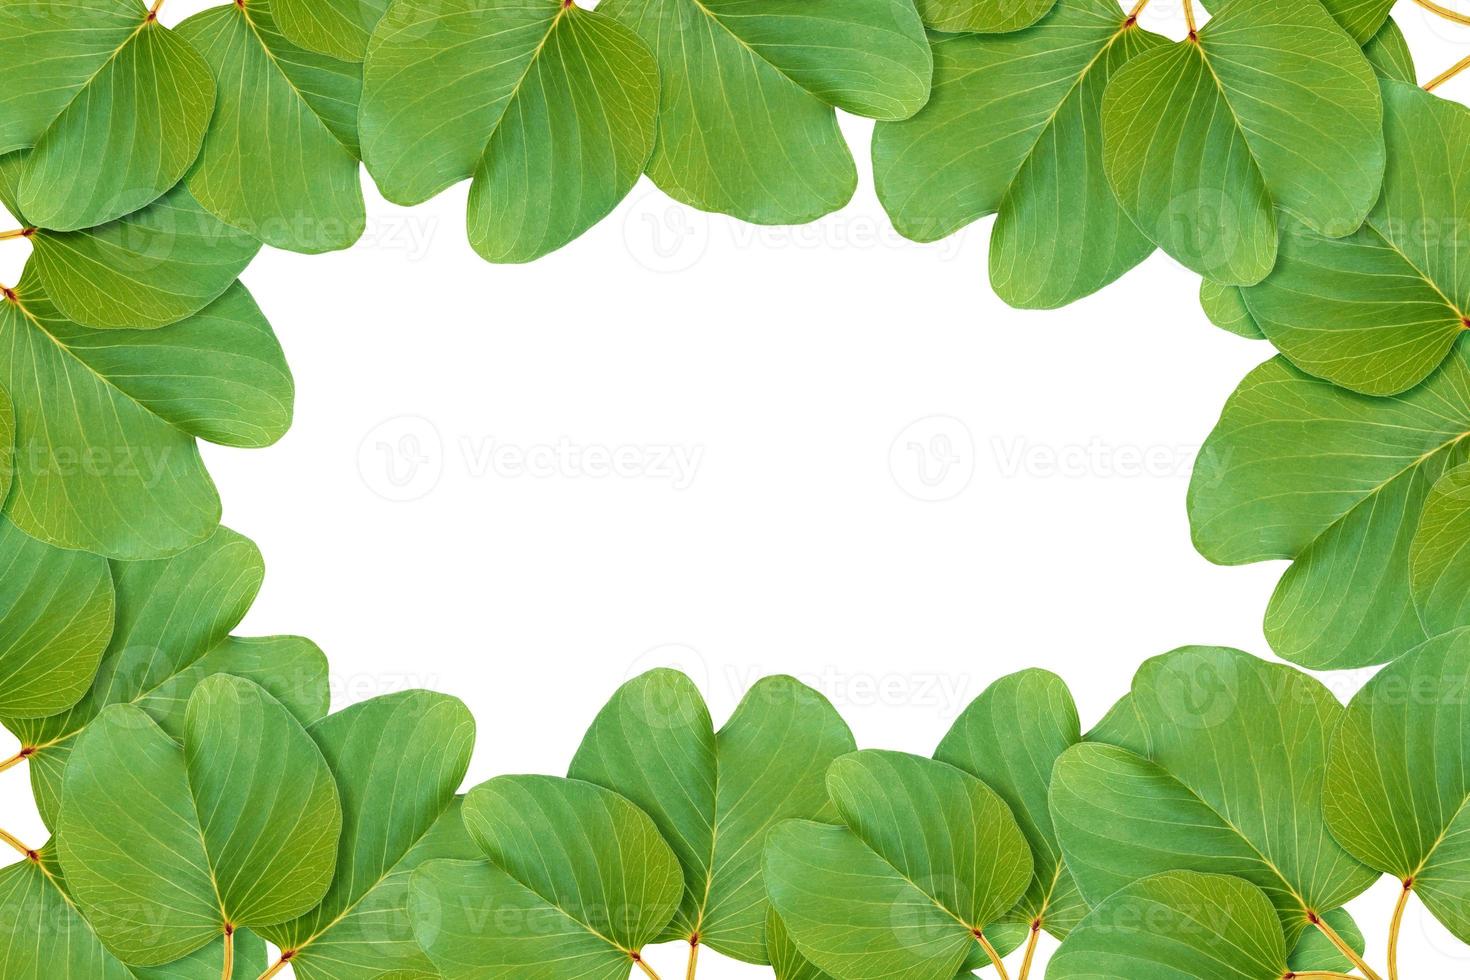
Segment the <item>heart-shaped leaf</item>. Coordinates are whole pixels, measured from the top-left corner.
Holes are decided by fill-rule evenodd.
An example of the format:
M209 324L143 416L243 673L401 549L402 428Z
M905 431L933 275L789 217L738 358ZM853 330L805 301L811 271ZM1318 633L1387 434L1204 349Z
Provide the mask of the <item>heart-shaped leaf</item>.
M0 870L0 974L11 980L51 980L74 977L89 980L220 980L223 955L223 936L187 957L160 967L129 967L108 952L70 897L52 845L29 859ZM230 980L251 980L267 967L265 942L243 929L234 936L234 969Z
M646 172L669 196L696 207L767 225L811 221L846 204L856 188L856 168L838 127L833 107L876 119L904 119L916 113L928 99L933 65L928 41L911 0L766 0L755 6L747 0L606 0L598 9L636 31L654 51L663 85L656 146Z
M1371 867L1399 878L1457 938L1470 943L1470 705L1470 631L1460 630L1430 640L1377 674L1350 703L1333 740L1326 778L1325 815L1332 832L1352 854Z
M1244 291L1245 302L1266 336L1297 368L1354 390L1377 395L1395 394L1418 384L1441 364L1470 322L1470 258L1463 257L1456 231L1470 212L1470 110L1400 82L1383 82L1388 162L1382 195L1363 228L1343 239L1321 235L1296 222L1287 222L1277 269L1263 282Z
M652 150L660 87L652 54L632 31L600 11L587 11L563 0L403 0L392 7L376 33L366 60L362 118L363 148L368 167L386 197L401 204L418 204L461 180L472 178L468 218L470 243L482 257L495 262L527 262L562 247L605 217L633 187Z
M283 34L298 46L342 60L361 63L364 59L373 30L390 4L388 0L273 0L275 17Z
M1020 307L1059 307L1102 288L1142 261L1154 248L1118 205L1103 171L1102 102L1109 79L1136 55L1166 45L1165 39L1126 21L1115 0L1062 0L1036 28L1008 36L960 35L933 39L934 95L911 120L878 123L873 139L874 174L880 199L899 233L918 241L937 241L982 216L998 212L990 253L991 281L1002 300Z
M1319 4L1290 0L1256 0L1226 5L1197 35L1177 44L1152 50L1131 61L1109 84L1103 107L1104 164L1120 203L1142 231L1187 267L1224 284L1252 284L1264 278L1276 263L1278 206L1325 234L1347 234L1360 226L1379 193L1384 167L1382 108L1376 78L1359 47Z
M196 159L215 104L215 88L205 63L182 35L164 28L139 0L100 0L83 4L62 0L37 0L0 6L0 75L6 79L6 94L0 98L0 154L34 147L21 170L17 191L19 209L39 226L64 231L97 226L145 207L179 182Z
M320 905L295 921L260 928L263 936L277 946L299 980L347 980L397 971L433 976L433 967L417 944L408 910L410 877L415 868L436 858L471 859L479 853L466 833L455 795L469 764L474 738L474 720L458 699L423 691L408 691L363 702L323 719L308 730L335 775L345 821L337 859L338 875Z
M1206 558L1224 565L1276 559L1296 559L1279 583L1266 616L1266 636L1281 657L1313 669L1343 669L1387 662L1427 638L1410 598L1410 548L1429 490L1440 476L1466 459L1470 413L1470 354L1459 347L1438 371L1416 389L1383 399L1356 394L1305 374L1279 357L1260 366L1235 391L1197 459L1189 493L1189 512L1195 545Z
M1153 876L1127 885L1102 902L1062 945L1048 965L1047 980L1174 980L1181 978L1230 978L1234 980L1280 980L1295 976L1287 960L1288 947L1268 898L1249 882L1229 876L1180 871Z
M0 718L37 718L62 712L76 703L89 689L113 629L114 599L112 578L106 560L86 553L56 549L29 537L0 517L0 578L6 585L0 593Z
M16 474L4 514L23 531L51 544L122 559L154 558L176 553L205 539L218 525L221 504L197 450L196 438L231 446L265 446L277 440L289 426L295 389L275 335L243 286L236 284L198 314L170 326L152 330L93 330L66 319L47 295L32 264L17 288L0 300L0 329L8 338L0 353L0 386L7 388L15 407Z
M413 873L410 906L417 938L445 980L486 980L509 977L556 980L575 976L598 980L627 978L641 957L641 949L662 934L678 908L684 885L678 861L647 815L619 795L590 783L549 777L515 776L495 778L471 791L464 805L464 822L487 859L475 861L434 860Z
M1044 929L1062 939L1089 911L1066 867L1047 804L1055 761L1070 747L1082 741L1076 705L1063 679L1046 671L1031 670L1005 677L990 686L962 714L940 744L934 757L979 778L1007 803L1029 845L1033 860L1033 875L1025 896L1006 916L1030 929Z
M357 114L361 90L361 67L302 49L288 41L274 23L271 0L252 0L212 8L186 20L178 29L201 53L219 85L219 105L187 187L201 205L221 220L273 246L309 254L350 247L362 234L366 221L358 164Z
M108 949L125 962L145 966L168 964L244 927L255 929L289 920L318 904L332 881L342 820L337 790L321 752L289 711L252 681L218 674L200 683L189 700L181 747L139 708L127 704L110 706L79 738L66 771L57 849L70 891Z
M850 731L829 701L790 677L773 677L757 682L718 734L695 684L679 672L657 669L623 685L593 723L571 764L568 776L614 789L648 813L678 856L685 875L685 890L678 914L661 940L685 940L752 963L765 963L767 903L761 868L762 845L771 827L788 818L820 819L831 814L824 778L830 762L857 749ZM800 744L800 753L786 750Z
M766 838L765 869L770 900L802 956L822 970L847 980L887 977L906 980L954 976L978 952L994 945L986 932L1020 901L1033 877L1030 847L1005 802L980 780L945 763L900 753L867 750L839 758L828 771L828 790L845 827L797 820L780 823Z
M1410 580L1414 600L1421 621L1430 636L1451 631L1470 621L1470 514L1470 464L1461 464L1443 474L1430 489L1410 549Z
M1146 662L1132 684L1136 715L1147 736L1149 759L1103 743L1079 745L1062 754L1053 777L1051 809L1066 862L1084 898L1095 905L1129 883L1156 874L1179 870L1228 874L1248 880L1269 895L1291 945L1326 912L1340 908L1373 884L1378 876L1347 853L1330 834L1322 817L1322 784L1330 736L1344 710L1321 683L1293 669L1222 648L1186 648Z
M4 719L4 723L22 742L20 757L30 761L32 787L42 816L53 828L60 801L62 776L78 735L111 704L130 704L144 711L169 734L180 739L184 732L184 705L200 682L214 673L228 672L256 679L307 724L320 718L327 709L326 659L311 642L294 638L242 640L227 637L249 608L263 579L263 562L253 543L223 527L204 543L169 560L111 563L111 577L115 591L116 625L94 681L79 702L65 712L41 719Z

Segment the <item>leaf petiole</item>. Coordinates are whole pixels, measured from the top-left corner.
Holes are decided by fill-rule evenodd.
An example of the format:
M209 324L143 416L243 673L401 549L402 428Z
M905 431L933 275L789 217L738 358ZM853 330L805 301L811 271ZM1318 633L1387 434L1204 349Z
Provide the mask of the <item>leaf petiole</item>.
M1030 934L1028 938L1022 963L1017 980L1028 980L1037 949L1042 927L1041 919L1032 921Z
M661 977L646 962L639 953L635 952L631 954L634 962L650 980L661 980Z
M0 841L16 850L30 860L35 861L37 858L37 853L33 850L29 848L17 838L0 828Z
M1129 12L1125 23L1129 26L1135 25L1145 9L1151 0L1139 0Z
M232 980L234 972L234 931L233 926L227 923L224 930L224 947L222 980Z
M1324 980L1361 980L1353 975L1330 971L1308 971L1304 972L1295 972L1288 974L1287 980Z
M1450 21L1470 26L1470 17L1445 7L1431 0L1414 0L1418 5L1429 11Z
M1183 0L1183 8L1187 24L1189 41L1198 41L1198 28L1193 5L1193 0Z
M976 929L973 933L977 941L989 957L997 972L999 980L1010 980L1002 958L998 952L980 930Z
M289 963L292 957L292 953L283 953L279 959L257 978L257 980L269 980L283 971Z
M1432 92L1441 85L1457 76L1470 67L1470 56L1459 62L1424 85L1426 91Z
M1404 881L1402 892L1395 909L1391 923L1388 947L1388 960L1389 980L1398 980L1398 949L1403 921L1409 900L1413 893L1413 878Z
M699 956L700 946L699 936L695 936L690 939L690 953L686 973L686 980L694 980L696 974Z
M1369 966L1355 950L1319 915L1314 913L1309 916L1310 920L1322 933L1363 975L1368 980L1382 980L1381 976ZM1311 974L1303 973L1295 975L1299 977L1311 976ZM1331 977L1335 974L1324 974Z
M0 232L0 241L28 238L35 234L37 229L33 227L26 227L28 228L14 229Z

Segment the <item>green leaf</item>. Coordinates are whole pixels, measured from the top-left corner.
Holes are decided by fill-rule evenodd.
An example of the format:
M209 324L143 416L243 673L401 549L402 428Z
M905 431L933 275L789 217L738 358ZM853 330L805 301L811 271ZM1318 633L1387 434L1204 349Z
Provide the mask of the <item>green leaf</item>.
M1293 972L1326 971L1349 973L1356 967L1321 931L1311 930L1303 934L1289 958L1289 967ZM1366 951L1366 940L1353 918L1344 910L1338 909L1322 916L1338 935L1361 957Z
M1393 21L1388 18L1396 0L1323 0L1322 4L1339 24L1358 42L1367 45Z
M1326 779L1325 812L1330 829L1349 851L1372 868L1395 876L1414 892L1447 929L1462 941L1470 942L1470 709L1465 698L1470 691L1470 631L1460 630L1430 640L1376 675L1350 703L1331 746Z
M1266 618L1266 634L1274 650L1284 658L1313 669L1343 669L1388 662L1427 638L1413 607L1410 590L1410 545L1430 489L1442 474L1466 459L1465 436L1470 430L1470 356L1460 347L1432 377L1416 388L1394 397L1376 398L1350 392L1302 373L1278 357L1251 372L1232 396L1196 462L1189 495L1189 512L1195 545L1210 561L1233 565L1273 559L1296 559L1278 585Z
M1201 283L1200 299L1201 305L1207 317L1215 326L1248 339L1260 340L1265 339L1265 335L1252 316L1246 304L1240 286L1224 285L1205 279Z
M1277 205L1323 234L1348 234L1360 225L1379 194L1384 166L1382 111L1377 80L1358 46L1318 4L1296 0L1257 0L1226 5L1193 39L1156 49L1133 60L1110 83L1103 107L1104 165L1124 209L1159 246L1191 269L1223 284L1249 285L1263 279L1276 263Z
M1049 791L1054 765L1065 750L1083 740L1076 705L1064 681L1052 673L1033 669L1005 677L991 685L964 711L939 746L934 757L980 779L1000 796L1012 812L1031 850L1034 872L1025 896L1006 916L1027 926L1040 926L1062 939L1089 911L1065 865L1048 807Z
M646 814L617 794L589 783L538 776L498 777L472 790L464 806L465 822L488 861L429 861L413 873L410 906L418 940L445 980L486 980L515 977L531 980L559 980L570 977L604 980L629 977L641 949L663 933L679 905L684 883L677 859Z
M297 46L342 60L359 63L363 61L374 29L390 5L388 0L275 0L274 13L282 33Z
M850 731L831 704L817 692L788 677L769 677L755 684L718 735L696 685L681 673L656 669L623 685L594 721L571 764L568 776L610 788L635 803L652 818L684 868L685 890L678 914L660 939L695 942L747 962L765 963L767 902L761 868L761 847L770 828L788 818L821 819L831 810L823 778L831 761L857 749ZM799 743L801 752L787 751Z
M495 262L527 262L562 247L605 217L634 186L652 150L659 95L657 72L651 53L636 35L601 11L587 11L560 0L405 0L392 5L367 54L362 117L364 156L385 197L402 204L416 204L465 179L472 179L468 216L470 243L483 258Z
M6 520L0 518L0 578L6 585L0 596L0 718L37 718L62 712L79 701L91 685L113 630L114 603L113 584L106 560L87 553L55 549L22 533Z
M35 860L21 861L0 871L0 972L9 980L51 980L75 977L90 980L220 980L223 955L222 937L193 954L165 966L146 968L127 966L108 952L70 898L52 845L38 852ZM244 929L235 935L235 962L232 980L251 980L266 968L265 942Z
M1147 757L1149 753L1149 742L1148 735L1138 714L1131 691L1116 702L1099 723L1083 737L1086 742L1103 744L1125 749L1135 754Z
M598 9L635 30L654 50L663 84L656 146L646 172L661 189L683 203L765 225L808 222L846 205L856 187L856 167L838 128L833 108L881 120L905 119L919 110L929 97L933 61L920 18L909 0L669 0L606 0Z
M1102 288L1142 261L1154 248L1118 205L1103 171L1102 102L1109 81L1132 57L1167 44L1164 38L1127 23L1115 0L1062 0L1037 28L1008 36L960 35L933 39L934 83L931 101L912 119L877 124L872 148L878 195L899 233L918 241L935 241L986 215L999 212L990 252L991 281L1003 300L1018 307L1049 308L1062 306Z
M835 980L831 976L818 968L802 955L792 940L786 927L774 908L769 908L766 927L767 945L767 956L777 980Z
M203 544L168 560L112 563L117 621L93 685L78 703L65 712L41 719L5 719L5 724L21 742L23 756L30 762L32 787L42 816L53 828L61 794L61 777L78 735L110 705L128 703L148 713L170 736L183 736L183 705L201 680L225 669L266 680L272 692L308 724L326 711L326 660L309 641L280 639L240 641L226 638L250 607L265 573L260 555L250 541L223 527Z
M1018 31L1036 24L1057 5L1058 0L918 0L917 6L924 24L933 30L943 32L1005 33Z
M60 861L73 896L110 951L126 962L147 966L167 964L218 939L228 928L269 926L303 913L320 901L332 879L342 818L337 791L323 756L296 718L252 681L217 674L199 685L189 700L182 748L136 706L113 705L80 736L66 772L58 839Z
M1441 364L1469 323L1465 311L1470 309L1470 258L1462 256L1455 229L1470 216L1470 176L1462 176L1470 163L1470 110L1400 82L1383 82L1388 162L1382 195L1363 229L1345 238L1323 236L1288 221L1276 270L1265 281L1243 292L1251 313L1271 342L1300 369L1353 390L1376 395L1396 394L1418 384Z
M1364 54L1380 78L1417 85L1417 73L1412 53L1405 36L1397 24L1390 18L1364 46Z
M900 980L954 976L983 945L982 936L1022 899L1032 878L1032 858L1024 835L1003 800L977 778L942 762L899 753L869 750L846 755L831 765L827 780L829 793L846 827L792 819L779 825L766 837L765 868L770 900L802 955L822 970L847 980L885 977Z
M479 854L465 831L455 793L467 771L474 740L474 720L458 699L423 691L411 691L371 699L323 719L308 730L335 775L342 802L344 823L337 861L338 875L320 905L295 921L261 928L262 935L286 953L298 980L348 980L398 970L433 975L433 967L416 942L408 909L410 877L415 868L435 858L473 858Z
M139 0L102 0L81 4L65 0L37 0L0 6L0 77L5 77L7 92L0 100L0 153L35 147L21 170L17 195L20 210L39 226L66 231L96 226L145 207L179 182L197 156L215 104L215 87L200 56L181 35L164 28Z
M1234 980L1281 980L1294 975L1287 964L1287 946L1268 899L1248 882L1228 876L1175 871L1147 878L1119 890L1095 909L1054 955L1047 969L1047 980L1181 980L1185 978L1230 978Z
M247 4L227 4L190 17L178 29L202 54L219 85L219 104L198 163L190 175L187 186L199 203L221 220L273 246L309 254L350 247L364 232L366 216L358 169L357 117L361 86L361 67L301 49L287 40L276 27L270 0L252 0Z
M1427 633L1432 636L1450 631L1470 621L1470 556L1466 553L1470 540L1470 464L1461 464L1443 474L1430 489L1410 548L1410 579L1415 605Z
M14 484L4 514L25 532L52 544L122 559L154 558L176 553L205 539L218 525L221 503L199 455L195 438L232 446L252 447L272 444L290 425L294 388L280 348L270 327L243 286L236 284L197 315L167 327L151 330L93 330L65 318L46 294L32 265L11 297L0 301L0 385L8 390L15 406L17 464Z
M1059 759L1053 779L1051 809L1067 864L1083 896L1095 905L1128 883L1159 873L1182 870L1235 875L1262 889L1275 905L1288 941L1294 945L1315 915L1341 907L1372 885L1378 876L1347 853L1329 833L1322 815L1322 782L1331 734L1344 710L1324 686L1301 672L1222 648L1186 648L1146 662L1132 688L1137 714L1148 737L1150 758L1100 743L1072 747Z

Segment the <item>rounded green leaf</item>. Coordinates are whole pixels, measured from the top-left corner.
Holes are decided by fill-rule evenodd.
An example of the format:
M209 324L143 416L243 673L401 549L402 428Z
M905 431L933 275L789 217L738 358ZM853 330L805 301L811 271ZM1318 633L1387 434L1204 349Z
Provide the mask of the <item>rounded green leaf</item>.
M1058 0L918 0L917 7L925 25L933 30L943 32L1005 33L1018 31L1037 23L1057 5Z
M629 977L642 948L662 934L679 906L684 880L677 860L650 819L633 804L607 789L579 781L533 776L495 778L471 791L464 805L464 822L488 860L471 861L431 860L413 873L410 907L416 934L427 955L446 980L486 980L511 977L554 980L572 976L614 980Z
M1390 661L1427 638L1413 605L1410 586L1410 547L1431 488L1443 473L1466 460L1470 414L1470 353L1459 347L1436 374L1411 391L1381 399L1354 393L1305 374L1278 357L1251 372L1232 396L1196 461L1189 494L1189 514L1195 545L1206 558L1225 565L1276 559L1296 559L1277 587L1266 617L1266 634L1274 650L1284 658L1313 669L1348 669Z
M1350 703L1333 741L1326 777L1325 814L1333 833L1353 855L1375 869L1392 875L1409 886L1452 934L1470 943L1470 773L1470 708L1465 701L1470 688L1470 631L1461 630L1432 639L1376 675Z
M1413 85L1417 85L1417 73L1412 53L1405 36L1397 23L1390 19L1384 22L1382 26L1364 46L1364 54L1380 78L1403 82Z
M777 980L834 980L831 976L822 971L801 955L780 917L773 908L769 908L766 927L767 945L767 956Z
M1427 633L1432 636L1447 632L1470 622L1470 486L1470 464L1462 464L1443 474L1431 487L1410 550L1410 576L1414 602Z
M83 5L63 0L38 0L0 6L0 72L7 80L7 94L0 102L0 153L34 147L21 170L17 191L18 208L37 226L64 231L93 227L142 209L178 183L196 159L215 104L215 86L201 57L181 35L164 28L139 0L101 0Z
M1101 105L1109 79L1134 56L1165 44L1165 39L1127 23L1115 0L1064 0L1034 29L1008 36L961 35L934 39L934 85L931 101L910 120L878 123L873 140L874 173L879 197L898 231L913 240L932 242L983 216L999 212L990 252L991 282L1004 301L1019 307L1056 308L1100 289L1142 261L1154 247L1119 207L1103 171Z
M669 196L693 206L765 225L808 222L845 205L856 188L856 168L837 125L833 107L877 119L901 119L913 115L928 100L932 70L931 49L911 0L765 0L756 6L743 0L609 0L598 8L636 31L654 51L663 84L656 146L646 172Z
M1201 284L1200 299L1201 305L1207 317L1215 326L1248 339L1261 340L1265 337L1246 304L1240 287L1220 284L1206 279Z
M1257 0L1226 5L1194 38L1134 58L1111 82L1103 106L1105 168L1123 208L1159 246L1194 271L1225 284L1247 285L1262 280L1276 263L1277 206L1324 234L1347 234L1360 226L1377 197L1384 171L1382 108L1376 78L1357 43L1343 32L1319 4L1288 0Z
M482 257L495 262L529 262L567 244L606 216L633 187L652 151L659 93L656 65L643 40L609 16L557 0L405 0L394 4L375 35L367 55L362 114L363 150L368 167L386 197L402 204L418 204L461 180L472 178L468 220L470 242Z
M346 61L363 62L373 30L390 4L387 0L274 0L274 13L283 34L297 46Z
M1290 969L1297 973L1312 971L1329 971L1349 974L1356 966L1321 930L1311 930L1303 934L1289 958ZM1366 939L1355 921L1345 910L1340 909L1327 913L1323 917L1338 935L1360 958L1366 951Z
M362 67L301 49L286 39L276 26L270 0L214 7L186 20L178 29L202 54L219 85L219 103L199 160L188 179L188 188L201 205L221 220L275 247L308 253L346 248L359 239L366 225L365 208L358 171L357 119Z
M6 520L0 518L0 578L6 585L0 596L0 718L37 718L59 713L74 705L88 691L113 631L114 603L113 582L106 560L88 553L55 549L22 533Z
M674 670L655 670L623 685L594 721L571 764L569 777L599 784L622 794L650 815L679 858L685 874L685 893L678 913L663 938L696 942L747 962L765 963L767 903L761 868L761 844L772 826L788 818L819 819L831 810L824 779L829 763L856 748L850 731L831 704L817 692L788 677L770 677L756 683L718 734L694 682Z
M1287 963L1287 947L1268 901L1257 888L1235 877L1176 871L1148 878L1123 888L1097 907L1063 944L1049 963L1046 980L1183 980L1187 978L1230 978L1234 980L1281 980L1294 975Z
M6 517L27 533L51 544L123 559L156 558L181 551L205 539L218 525L220 503L195 445L195 437L226 445L259 447L276 441L289 426L295 390L273 331L242 285L233 286L196 316L155 330L94 330L65 319L42 288L33 264L9 299L0 300L0 328L9 340L0 353L0 385L8 389L15 407L17 461L14 486L5 507Z
M1079 718L1070 692L1062 678L1043 670L1028 670L996 681L964 711L939 746L934 758L974 775L995 791L1008 806L1030 846L1034 869L1026 894L1006 916L1029 927L1041 927L1062 939L1089 911L1065 865L1047 802L1056 760L1070 747L1082 741Z
M770 900L802 955L822 970L846 979L952 977L983 947L982 938L1020 900L1032 878L1032 859L1026 840L1006 804L980 780L945 763L899 753L868 750L839 758L828 772L828 790L845 827L797 820L780 823L766 838L765 867Z

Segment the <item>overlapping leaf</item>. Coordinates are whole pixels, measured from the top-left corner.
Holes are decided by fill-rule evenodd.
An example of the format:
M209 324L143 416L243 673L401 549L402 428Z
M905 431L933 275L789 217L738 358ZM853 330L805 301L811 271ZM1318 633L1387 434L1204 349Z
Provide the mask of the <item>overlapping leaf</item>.
M628 0L607 0L598 9L636 31L655 52L662 85L657 142L646 172L669 195L685 203L765 225L810 221L845 205L856 187L856 167L839 131L833 107L880 120L905 119L919 110L929 97L933 63L921 21L909 0Z
M1051 809L1066 861L1082 895L1096 905L1130 882L1173 870L1228 874L1245 879L1264 891L1275 907L1288 942L1294 946L1316 917L1341 907L1369 887L1378 875L1355 859L1330 835L1322 815L1322 789L1329 739L1344 710L1323 685L1301 672L1223 648L1187 648L1147 662L1135 678L1132 694L1137 719L1146 737L1150 757L1102 744L1084 744L1068 750L1059 760L1053 780Z
M360 62L364 60L371 34L389 5L389 0L273 0L275 16L284 35L300 47L346 61Z
M62 775L79 735L110 705L127 704L139 708L173 737L183 736L185 704L198 684L212 674L224 671L257 680L307 724L320 718L327 709L326 663L321 651L308 641L286 637L250 640L227 638L252 603L263 577L263 563L252 542L221 528L208 541L169 560L111 563L117 621L96 677L81 700L63 713L36 719L5 718L4 725L21 740L22 755L30 764L32 787L42 816L52 828L60 805Z
M1432 639L1376 675L1350 703L1336 732L1328 762L1325 798L1325 818L1338 840L1361 861L1402 881L1457 938L1470 943L1470 704L1470 631L1461 630Z
M18 287L0 301L0 382L14 402L16 463L14 483L4 514L23 531L54 545L125 559L151 558L176 553L205 539L218 524L221 503L199 457L196 438L231 446L265 446L279 438L290 424L294 387L272 329L242 285L236 284L195 316L155 330L94 330L65 319L42 287L33 262Z
M918 0L917 7L925 25L935 31L951 33L1009 33L1029 27L1044 18L1056 5L1059 0Z
M410 907L417 938L444 980L489 980L495 978L621 980L631 974L644 946L663 934L678 908L684 885L678 861L649 817L631 803L607 789L576 780L525 776L496 778L472 790L464 805L465 824L486 857L473 861L435 860L423 864L412 875Z
M272 0L252 0L213 8L186 20L177 30L200 51L219 85L218 107L187 187L201 205L221 220L273 246L311 254L346 247L357 241L366 226L365 208L359 176L357 123L362 67L302 49L286 39L274 22Z
M780 823L766 838L765 870L770 899L801 955L821 970L849 980L885 977L900 980L954 976L966 965L980 966L989 931L1021 900L1032 878L1032 859L1026 839L1003 800L978 779L945 763L899 753L868 750L841 757L829 770L826 784L844 826L797 820Z
M661 939L688 941L752 963L766 963L767 902L761 868L763 842L771 827L786 819L820 819L831 814L824 778L830 762L857 749L851 733L833 707L817 692L788 677L773 677L757 682L718 734L697 688L685 675L658 669L625 684L596 718L570 767L569 777L602 785L625 796L651 816L680 859L686 886L678 914Z
M181 747L137 706L110 706L80 737L66 771L57 849L69 890L107 948L125 962L145 966L164 965L207 946L235 929L269 926L302 914L320 902L332 880L342 820L337 790L320 750L289 711L252 681L218 674L200 683L188 701Z
M1324 234L1345 235L1359 227L1377 198L1384 171L1382 108L1376 77L1358 45L1319 4L1288 0L1228 4L1193 38L1148 52L1131 61L1110 83L1103 105L1104 166L1123 207L1144 233L1184 265L1223 284L1252 284L1266 277L1277 260L1277 206Z
M1144 259L1154 247L1118 205L1103 170L1102 103L1109 80L1134 56L1166 45L1166 40L1125 20L1116 0L1061 0L1046 18L1033 29L1005 36L963 35L934 38L934 83L931 101L912 119L878 124L873 141L874 171L879 197L899 232L918 241L939 240L982 216L999 212L990 250L991 282L1000 296L1014 306L1059 307L1107 285Z
M652 54L633 32L604 13L558 0L406 0L392 5L368 49L362 112L363 146L367 166L387 198L403 204L418 204L459 181L472 178L468 218L470 243L487 261L524 263L567 244L608 214L633 186L652 152L660 86Z
M1465 461L1470 423L1470 352L1459 346L1433 376L1407 393L1379 398L1354 393L1303 373L1279 357L1251 372L1232 396L1196 462L1188 500L1195 545L1207 559L1226 565L1274 559L1296 559L1277 587L1266 616L1266 634L1277 654L1304 666L1329 670L1384 663L1428 638L1411 599L1410 551L1431 486L1445 473Z
M20 170L16 199L21 211L40 226L61 231L91 228L145 207L175 185L195 161L215 104L215 88L205 63L184 37L163 27L139 0L34 0L0 5L0 75L6 79L6 91L0 98L0 154L33 148Z
M1470 465L1462 464L1444 473L1429 490L1410 549L1410 585L1419 617L1429 635L1436 636L1470 623Z
M434 976L434 968L417 944L408 910L410 878L415 868L435 858L470 859L479 854L466 832L455 793L467 770L474 737L474 720L458 699L422 691L410 691L365 701L323 719L308 730L334 775L341 798L344 822L337 860L337 876L320 905L294 921L260 928L262 935L279 948L298 980L346 980L401 971L406 975Z

